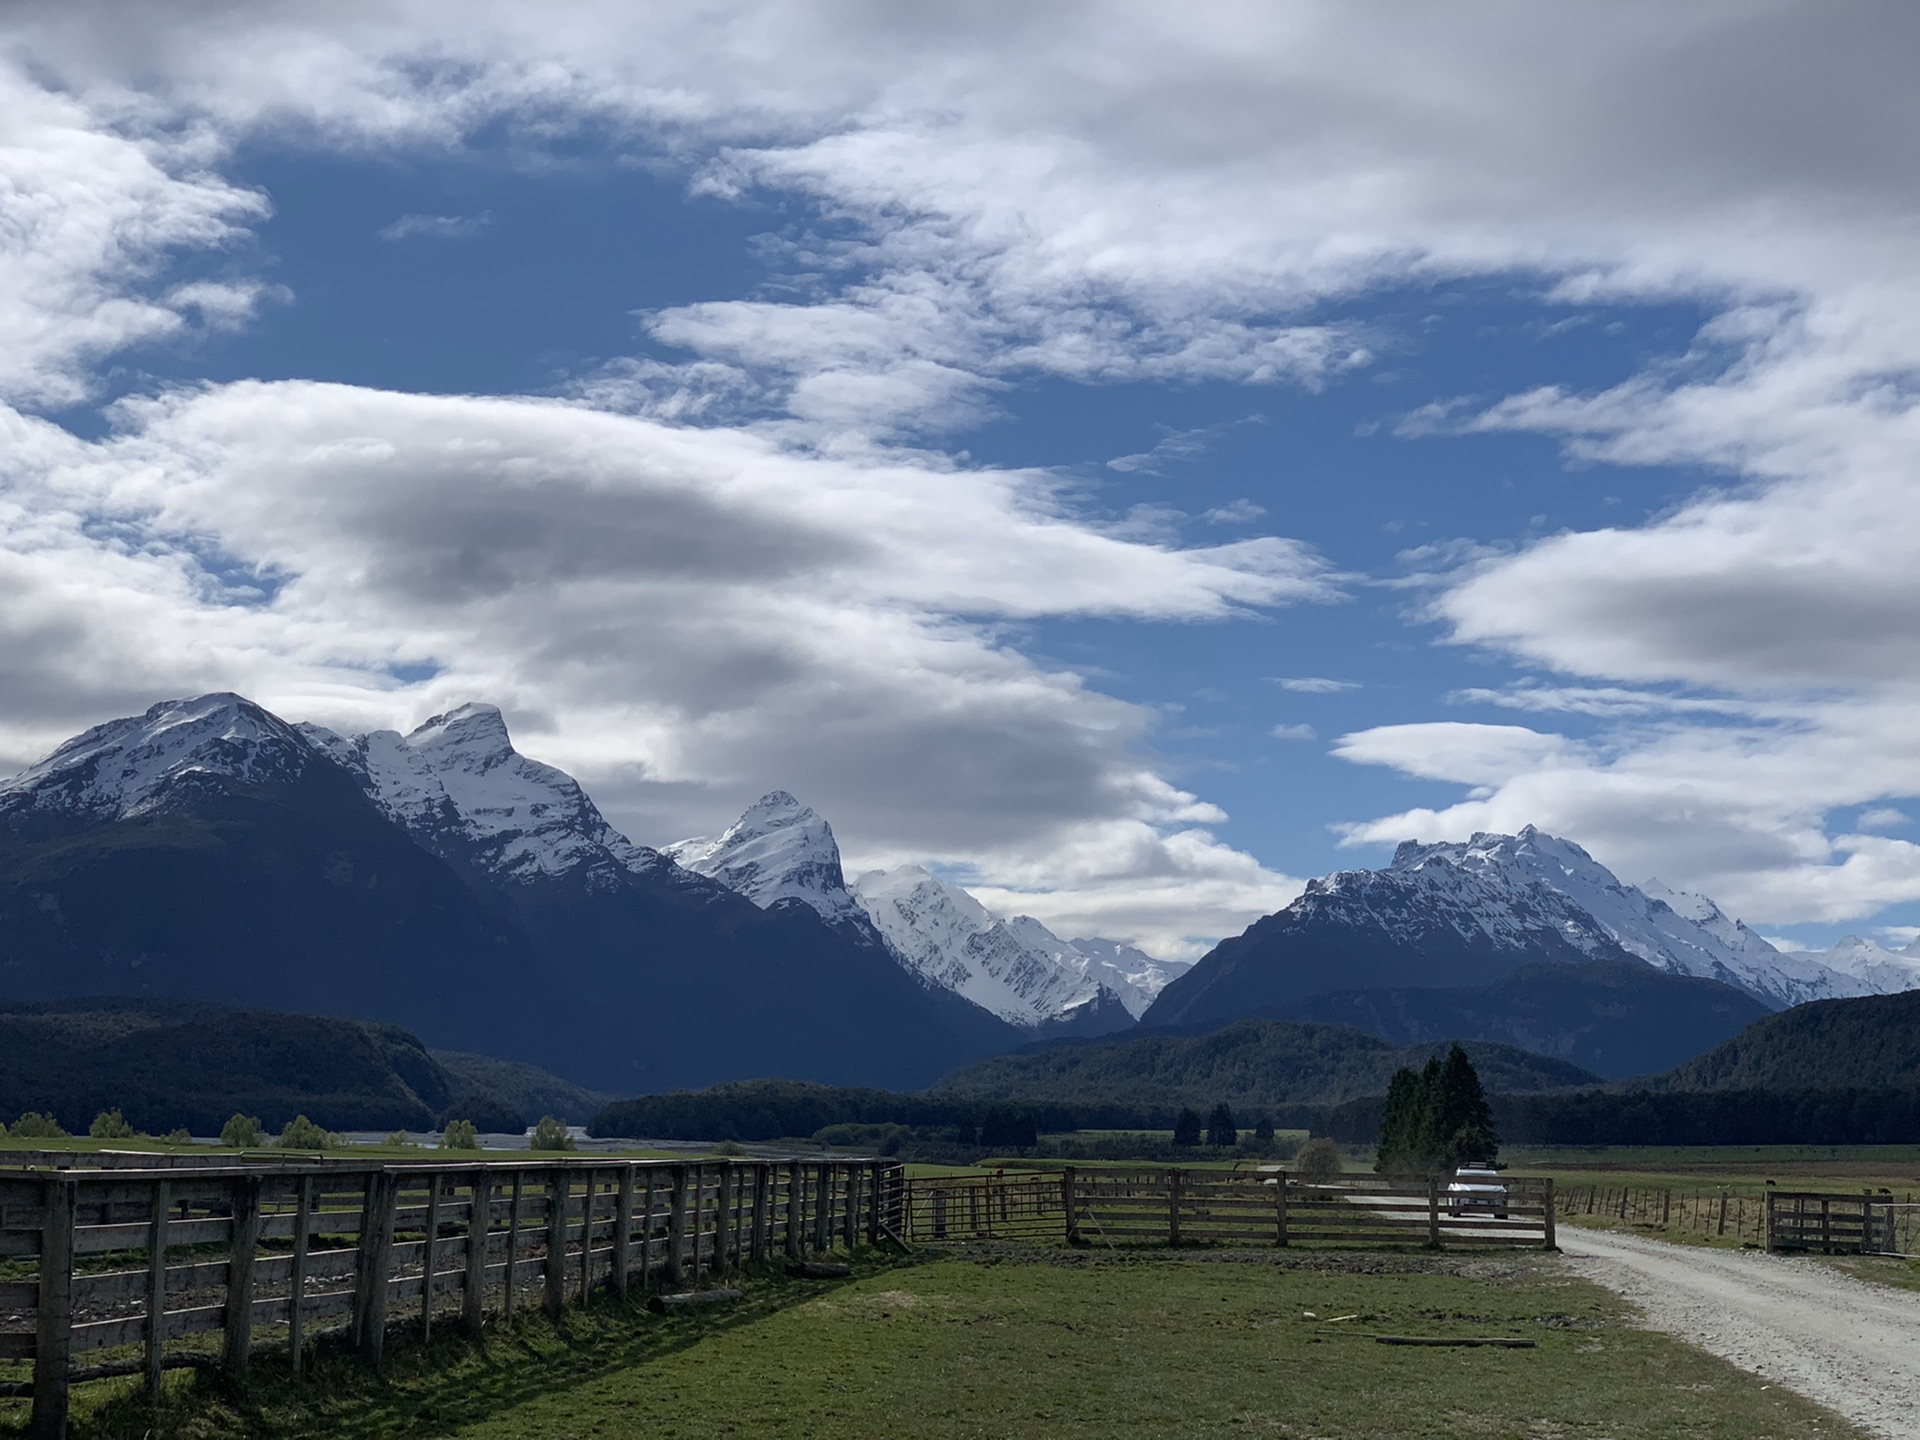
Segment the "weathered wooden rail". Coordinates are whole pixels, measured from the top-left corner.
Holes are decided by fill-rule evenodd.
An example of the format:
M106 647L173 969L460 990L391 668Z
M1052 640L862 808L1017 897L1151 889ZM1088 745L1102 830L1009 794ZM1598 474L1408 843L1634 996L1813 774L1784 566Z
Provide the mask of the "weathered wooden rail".
M458 1163L205 1164L188 1168L0 1172L0 1375L0 1394L32 1397L31 1435L53 1440L65 1434L70 1385L96 1376L140 1374L156 1392L167 1367L216 1364L241 1381L259 1344L286 1345L296 1374L321 1327L344 1328L363 1360L377 1364L390 1325L460 1325L477 1334L488 1318L536 1305L555 1315L602 1287L620 1296L655 1287L679 1289L747 1262L882 1241L905 1226L901 1167L882 1161L767 1160L645 1161L602 1159L484 1161Z
M905 1238L923 1243L999 1238L1116 1244L1289 1244L1299 1242L1382 1244L1554 1247L1555 1204L1552 1180L1508 1180L1508 1203L1498 1211L1454 1211L1444 1182L1375 1180L1354 1177L1337 1184L1308 1184L1295 1177L1173 1169L1089 1170L1068 1167L1057 1172L984 1177L915 1179L906 1183Z

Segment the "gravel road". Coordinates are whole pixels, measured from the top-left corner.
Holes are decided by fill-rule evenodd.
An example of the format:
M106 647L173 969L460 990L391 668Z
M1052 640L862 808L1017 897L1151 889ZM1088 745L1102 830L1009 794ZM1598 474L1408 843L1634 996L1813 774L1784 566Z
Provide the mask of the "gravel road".
M1558 1240L1571 1268L1621 1295L1643 1311L1649 1324L1825 1405L1878 1436L1920 1440L1920 1295L1859 1281L1812 1260L1671 1244L1616 1233L1561 1226Z

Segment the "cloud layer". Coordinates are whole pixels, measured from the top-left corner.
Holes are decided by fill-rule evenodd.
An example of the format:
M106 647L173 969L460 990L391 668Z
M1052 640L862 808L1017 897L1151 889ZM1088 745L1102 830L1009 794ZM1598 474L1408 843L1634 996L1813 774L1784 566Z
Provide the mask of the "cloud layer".
M169 259L229 246L268 204L220 178L225 155L248 139L375 153L455 150L486 130L537 160L556 137L594 136L723 199L797 201L809 219L782 234L787 298L719 298L642 317L652 348L575 385L584 407L245 384L135 402L98 447L10 413L1 573L16 746L76 711L197 683L250 684L293 708L388 711L486 692L553 726L555 753L619 786L642 818L771 766L880 852L940 843L1007 890L1196 896L1157 936L1225 928L1284 885L1204 837L1217 812L1159 777L1142 714L1020 656L1014 626L1052 614L1200 619L1327 594L1329 579L1305 547L1273 538L1188 550L1119 535L1032 475L978 471L892 448L968 424L1025 379L1316 386L1366 365L1375 342L1356 303L1373 290L1491 274L1554 297L1608 303L1687 297L1719 311L1694 348L1597 395L1548 385L1493 402L1442 396L1413 426L1548 434L1577 459L1707 467L1723 486L1643 525L1551 537L1442 576L1430 609L1450 637L1555 677L1496 694L1535 726L1427 722L1349 735L1339 754L1463 788L1462 803L1356 823L1360 840L1537 822L1776 921L1843 917L1920 896L1920 854L1842 813L1920 794L1910 735L1916 664L1920 182L1906 152L1920 102L1904 73L1920 24L1909 5L1760 3L1257 5L573 5L557 15L502 1L206 4L162 12L68 0L15 7L0 81L0 396L29 411L85 398L105 356L250 314L259 278L181 281Z

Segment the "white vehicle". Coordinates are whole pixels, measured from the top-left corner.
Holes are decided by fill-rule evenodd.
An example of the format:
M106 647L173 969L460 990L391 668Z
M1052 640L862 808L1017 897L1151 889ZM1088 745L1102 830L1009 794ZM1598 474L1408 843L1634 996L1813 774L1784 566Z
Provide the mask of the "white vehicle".
M1508 1215L1508 1191L1496 1170L1486 1165L1462 1165L1457 1168L1455 1177L1447 1187L1449 1213L1457 1218L1474 1211L1490 1211L1497 1219L1506 1219Z

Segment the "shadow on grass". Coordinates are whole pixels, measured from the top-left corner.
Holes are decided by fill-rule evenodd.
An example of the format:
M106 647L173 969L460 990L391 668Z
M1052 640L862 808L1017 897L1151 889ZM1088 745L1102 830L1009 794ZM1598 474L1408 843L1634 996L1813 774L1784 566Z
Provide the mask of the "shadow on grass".
M248 1385L241 1390L213 1371L171 1371L157 1408L133 1379L76 1389L72 1440L145 1440L159 1435L211 1440L259 1436L369 1440L448 1433L541 1397L673 1355L708 1338L747 1327L848 1283L789 1279L780 1267L748 1267L735 1282L747 1291L742 1301L727 1307L654 1317L639 1299L623 1303L604 1293L555 1322L537 1314L489 1324L480 1341L469 1340L450 1317L429 1343L420 1342L417 1326L390 1331L384 1360L377 1372L360 1364L341 1338L322 1341L310 1351L302 1378L295 1380L284 1352L257 1355ZM854 1279L915 1266L930 1257L856 1256Z

